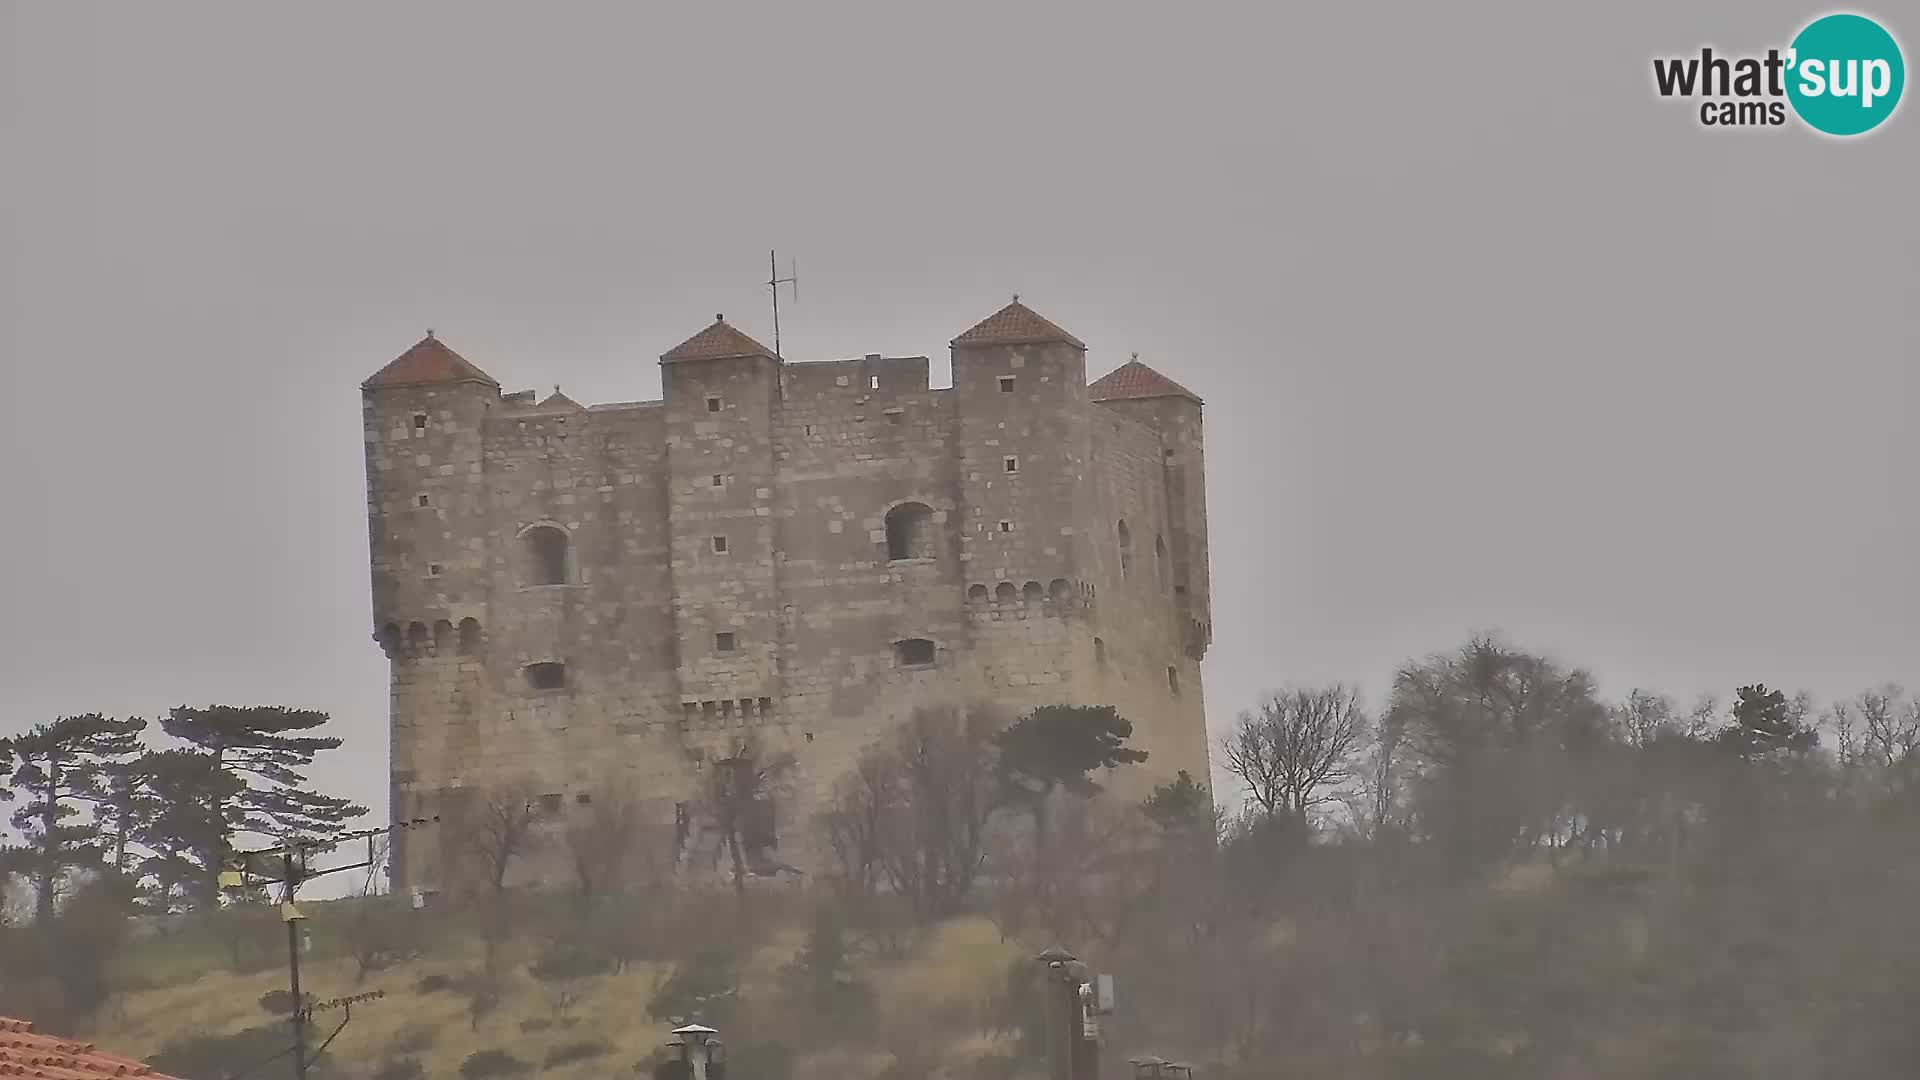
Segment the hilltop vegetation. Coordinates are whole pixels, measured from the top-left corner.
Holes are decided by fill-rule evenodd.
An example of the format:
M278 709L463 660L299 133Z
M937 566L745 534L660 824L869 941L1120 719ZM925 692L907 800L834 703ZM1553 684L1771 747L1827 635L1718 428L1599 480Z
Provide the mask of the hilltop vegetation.
M1585 673L1491 639L1405 666L1377 716L1342 687L1285 690L1244 714L1219 751L1246 796L1238 812L1217 813L1199 781L1185 776L1134 805L1099 790L1111 770L1134 767L1125 720L1099 708L1039 710L1014 722L975 710L927 710L861 758L813 828L829 863L815 877L699 882L644 858L618 858L537 891L487 875L423 911L379 895L309 906L306 986L317 1000L377 989L322 1059L335 1077L608 1076L644 1071L672 1023L696 1016L725 1033L736 1077L1006 1077L1040 1074L1036 951L1058 941L1119 982L1119 1011L1100 1023L1109 1067L1144 1053L1194 1062L1209 1077L1621 1080L1648 1078L1893 1078L1920 1074L1920 942L1910 930L1920 888L1920 704L1894 687L1824 706L1755 684L1688 708L1639 690L1608 703ZM43 919L0 933L0 959L28 970L48 941L87 942L95 976L77 990L66 977L0 983L0 1012L73 1008L74 1030L197 1078L243 1068L285 1045L284 934L270 907L248 902L186 914L175 932L129 942L111 876L101 876ZM744 798L779 772L743 749L741 774L715 784L715 801ZM580 836L570 854L619 852L604 836ZM336 1010L315 1015L316 1043L339 1022Z

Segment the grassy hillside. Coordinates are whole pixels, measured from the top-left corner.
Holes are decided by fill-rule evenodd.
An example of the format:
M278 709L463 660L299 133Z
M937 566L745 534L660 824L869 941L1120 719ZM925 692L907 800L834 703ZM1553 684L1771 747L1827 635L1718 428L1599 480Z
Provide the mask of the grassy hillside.
M981 919L958 919L886 943L850 936L842 981L859 988L860 1005L840 1012L847 1030L832 1031L832 1016L817 1015L802 973L812 909L803 897L751 898L749 910L736 913L734 896L639 901L611 918L629 928L650 927L661 933L618 968L561 980L537 976L568 916L558 901L527 896L494 960L496 1005L475 1008L487 952L471 912L403 911L383 898L303 904L310 939L302 963L303 990L319 1001L377 990L385 997L359 1005L323 1058L332 1075L366 1077L412 1059L428 1077L456 1077L472 1055L501 1050L529 1066L530 1074L560 1078L626 1074L661 1047L673 1022L648 1008L675 975L716 958L705 943L716 934L737 946L723 954L736 973L725 994L700 1011L738 1053L778 1056L798 1076L880 1076L914 1058L917 1072L931 1059L960 1069L975 1061L1006 1062L1012 1042L984 1028L1010 968L1032 954ZM262 998L286 988L284 930L268 911L227 911L132 944L119 962L116 993L86 1036L123 1053L158 1061L238 1070L286 1043L288 1024L262 1006ZM374 918L402 945L363 973L358 956ZM345 1014L337 1009L316 1014L311 1042L325 1039Z

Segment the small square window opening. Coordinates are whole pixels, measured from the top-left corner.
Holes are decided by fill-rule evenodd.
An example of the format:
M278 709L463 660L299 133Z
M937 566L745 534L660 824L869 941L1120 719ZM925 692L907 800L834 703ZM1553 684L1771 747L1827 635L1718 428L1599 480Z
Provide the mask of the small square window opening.
M429 574L436 577L441 575L443 571L443 564L435 563L429 564Z
M722 398L716 395L711 395L706 398L706 408L709 413L717 413L721 411L723 403Z
M426 430L428 426L428 417L426 413L415 413L412 417L412 422L413 430L417 432Z
M1015 376L1002 376L997 379L1000 392L1005 393L1013 393L1015 385Z
M1007 456L1003 460L1004 471L1009 474L1014 474L1019 472L1019 465L1018 458L1014 456Z
M998 531L1004 533L1010 533L1013 528L1011 520L1001 520L998 524Z
M728 552L728 538L723 535L711 536L711 547L714 554L724 554Z
M715 650L719 652L733 652L736 647L736 636L734 632L718 632L714 636Z
M719 488L724 486L724 478L723 474L712 474L710 480L710 486L714 488Z

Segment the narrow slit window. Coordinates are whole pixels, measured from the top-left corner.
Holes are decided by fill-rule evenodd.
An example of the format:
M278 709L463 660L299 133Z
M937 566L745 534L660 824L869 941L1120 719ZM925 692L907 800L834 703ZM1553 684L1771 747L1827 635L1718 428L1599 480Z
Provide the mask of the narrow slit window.
M1004 471L1009 474L1014 474L1019 472L1019 465L1018 458L1014 456L1007 456L1003 458Z
M1167 666L1166 671L1170 695L1177 698L1180 694L1180 688L1177 668L1173 666Z
M877 390L880 385L880 381L879 376L875 375L870 377L869 382L869 389Z

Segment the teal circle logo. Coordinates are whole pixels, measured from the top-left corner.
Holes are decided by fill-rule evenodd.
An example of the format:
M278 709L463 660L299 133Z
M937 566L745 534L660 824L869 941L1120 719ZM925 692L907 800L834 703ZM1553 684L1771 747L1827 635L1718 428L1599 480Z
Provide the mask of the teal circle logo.
M1904 61L1898 44L1889 32L1873 20L1856 14L1832 14L1817 19L1801 30L1791 43L1787 95L1796 114L1812 128L1833 136L1851 136L1866 133L1884 122L1897 108L1904 86Z

